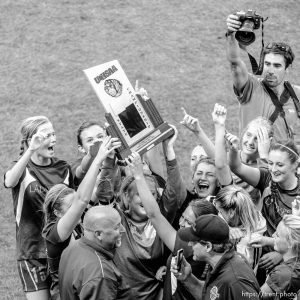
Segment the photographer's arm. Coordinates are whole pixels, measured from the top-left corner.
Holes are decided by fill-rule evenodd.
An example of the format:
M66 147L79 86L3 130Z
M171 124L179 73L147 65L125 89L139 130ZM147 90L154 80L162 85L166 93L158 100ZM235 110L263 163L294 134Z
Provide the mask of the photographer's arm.
M241 24L237 15L229 15L226 21L228 30L227 35L227 58L230 64L233 78L233 86L237 89L238 93L242 92L247 82L248 78L248 71L246 65L241 58L240 48L235 36L236 31L240 28Z

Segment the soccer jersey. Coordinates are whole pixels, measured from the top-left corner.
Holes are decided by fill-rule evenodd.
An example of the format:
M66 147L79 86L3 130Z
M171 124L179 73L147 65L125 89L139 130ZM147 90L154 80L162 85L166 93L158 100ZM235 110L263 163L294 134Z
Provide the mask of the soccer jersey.
M73 183L70 166L64 161L54 158L53 158L50 165L44 166L35 165L30 159L19 181L16 186L12 188L12 192L14 211L16 222L17 256L17 260L31 259L46 258L46 250L44 241L42 237L42 232L44 221L43 205L46 194L49 189L56 184L63 183L73 188Z
M295 189L291 190L284 190L276 183L272 181L271 174L267 169L263 168L259 168L260 172L260 179L258 184L256 187L261 191L262 197L262 213L265 218L267 222L267 235L270 236L275 232L277 227L279 223L282 219L283 215L292 213L292 203L296 196L300 195L300 183L298 178L298 183Z

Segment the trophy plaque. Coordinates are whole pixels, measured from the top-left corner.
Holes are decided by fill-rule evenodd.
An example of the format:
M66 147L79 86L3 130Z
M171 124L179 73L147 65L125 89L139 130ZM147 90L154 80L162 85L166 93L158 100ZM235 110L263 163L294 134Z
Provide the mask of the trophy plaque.
M117 150L117 154L118 158L123 160L133 152L137 152L141 155L146 152L159 143L174 134L174 129L164 122L151 99L145 99L135 92L126 75L118 61L114 60L85 70L83 70L92 86L104 108L105 112L105 117L109 125L106 129L110 136L119 138L122 144Z

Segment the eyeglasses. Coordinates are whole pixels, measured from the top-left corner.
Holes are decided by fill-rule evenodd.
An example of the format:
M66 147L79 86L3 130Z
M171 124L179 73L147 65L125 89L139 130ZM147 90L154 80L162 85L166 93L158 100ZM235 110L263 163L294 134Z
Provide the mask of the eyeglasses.
M290 52L291 50L290 46L287 45L282 43L270 43L266 46L266 50L267 49L279 50L285 52Z

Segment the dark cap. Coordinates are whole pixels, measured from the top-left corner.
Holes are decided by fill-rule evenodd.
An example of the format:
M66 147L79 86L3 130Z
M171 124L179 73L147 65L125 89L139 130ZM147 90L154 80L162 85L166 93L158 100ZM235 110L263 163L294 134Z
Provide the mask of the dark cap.
M227 243L229 240L229 227L227 223L220 217L216 215L210 214L200 216L196 219L195 223L192 227L180 229L178 232L179 237L184 241L208 241L214 244L218 244Z

